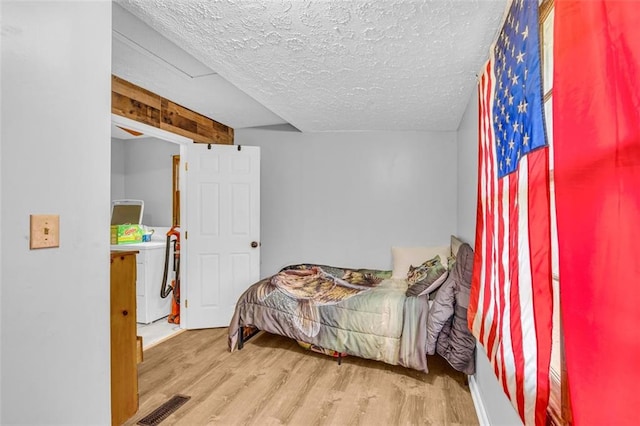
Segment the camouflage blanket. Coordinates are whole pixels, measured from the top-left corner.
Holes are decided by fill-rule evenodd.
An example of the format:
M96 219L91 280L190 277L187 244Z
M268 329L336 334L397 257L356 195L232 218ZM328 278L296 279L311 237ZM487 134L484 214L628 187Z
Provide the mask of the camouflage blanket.
M252 326L267 332L285 336L323 348L360 357L382 361L394 365L401 365L426 372L426 322L428 311L427 296L405 297L407 285L405 280L390 279L390 271L341 268L323 265L301 264L289 266L272 276L261 280L249 288L238 300L229 329L229 350L237 349L238 334L243 326Z

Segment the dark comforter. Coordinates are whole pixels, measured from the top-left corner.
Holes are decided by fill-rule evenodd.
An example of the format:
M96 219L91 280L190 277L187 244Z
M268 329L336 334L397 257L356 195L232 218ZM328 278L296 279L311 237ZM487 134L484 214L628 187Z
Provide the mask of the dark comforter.
M406 297L407 284L405 280L391 279L389 271L338 268L324 265L301 264L287 267L277 274L266 278L251 286L239 299L229 329L229 347L232 352L237 348L239 333L244 326L249 326L335 351L427 372L427 361L429 310L428 295ZM455 296L452 300L447 299L454 310ZM455 352L455 343L449 348L449 352Z

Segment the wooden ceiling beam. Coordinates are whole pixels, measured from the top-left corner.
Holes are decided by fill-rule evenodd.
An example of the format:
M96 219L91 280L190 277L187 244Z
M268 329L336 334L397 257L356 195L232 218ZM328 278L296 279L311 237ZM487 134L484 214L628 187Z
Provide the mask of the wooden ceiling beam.
M154 93L133 84L123 79L112 75L112 113L192 139L197 143L234 145L234 129L177 104Z

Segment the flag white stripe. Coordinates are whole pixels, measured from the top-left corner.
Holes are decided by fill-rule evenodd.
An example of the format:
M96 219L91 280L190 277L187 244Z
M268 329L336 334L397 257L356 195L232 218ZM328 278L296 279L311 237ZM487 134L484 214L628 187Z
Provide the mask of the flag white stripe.
M528 155L521 159L518 171L519 175L518 190L519 216L518 220L519 234L519 245L518 243L520 285L519 289L520 305L521 312L520 321L522 332L522 342L524 362L523 380L524 392L524 415L526 424L535 424L535 416L537 385L537 339L534 320L535 318L532 289L532 277L530 260L529 223L529 210Z
M512 349L512 336L511 332L512 316L510 295L512 283L512 279L509 262L510 256L510 247L509 242L511 237L509 225L511 222L510 199L514 195L510 193L510 182L513 175L509 175L499 180L502 187L502 194L503 216L506 220L502 221L504 228L504 234L503 239L498 243L502 246L503 253L499 263L501 269L504 275L504 282L500 283L504 296L504 318L501 326L502 333L501 352L503 353L504 369L503 374L506 379L506 383L510 398L514 400L516 396L516 382L514 366L515 362Z
M500 192L500 182L497 178L496 168L497 160L495 154L495 146L493 143L489 149L493 151L492 161L488 167L491 172L490 179L491 177L494 192L490 194L493 206L493 215L492 217L494 234L491 248L490 246L491 256L490 261L492 276L489 283L495 308L495 318L492 318L492 322L495 322L496 330L496 335L493 342L493 355L492 362L497 366L498 380L502 381L503 372L501 368L503 356L497 337L501 331L501 326L503 318L501 314L502 310L502 302L500 296L500 288L499 277L500 271L499 252L498 248L499 244L499 231L500 223L498 211Z

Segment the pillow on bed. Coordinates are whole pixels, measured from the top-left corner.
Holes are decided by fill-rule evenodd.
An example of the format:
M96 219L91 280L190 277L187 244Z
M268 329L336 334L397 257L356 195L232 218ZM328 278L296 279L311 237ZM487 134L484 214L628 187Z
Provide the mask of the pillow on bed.
M439 246L437 247L392 247L393 269L391 278L398 279L406 279L407 274L411 265L419 265L439 254L441 260L447 259L451 252L450 246Z
M451 256L455 258L457 255L458 251L460 247L464 242L457 237L453 235L451 235Z
M409 286L406 292L406 296L419 296L424 294L428 294L434 291L444 282L448 275L448 271L445 266L442 265L439 254L435 256L435 257L426 261L419 266L416 267L410 266L407 276L407 281Z
M455 266L456 260L456 256L449 256L447 259L447 269L450 271L452 271Z

